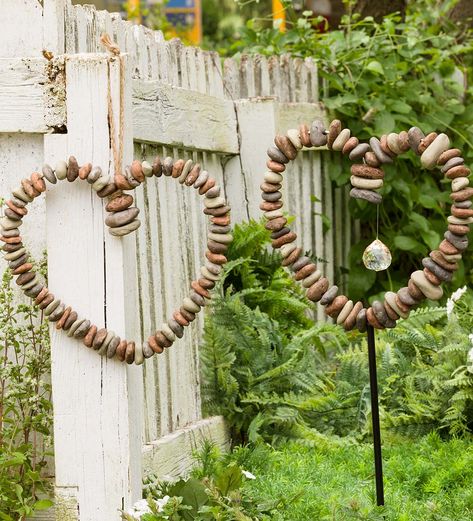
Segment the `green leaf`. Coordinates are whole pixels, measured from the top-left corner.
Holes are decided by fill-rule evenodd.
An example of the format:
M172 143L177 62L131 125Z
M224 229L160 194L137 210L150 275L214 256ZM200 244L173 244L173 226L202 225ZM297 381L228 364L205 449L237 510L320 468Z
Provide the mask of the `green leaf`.
M47 499L41 499L43 500L39 500L34 504L33 508L36 510L44 510L48 509L52 507L54 503L51 500Z
M412 251L417 249L422 248L422 245L416 240L411 237L407 236L405 236L399 235L401 236L396 236L394 239L394 243L396 247L402 250L408 251Z
M380 75L384 75L384 70L382 64L378 61L374 60L370 62L367 64L366 69L372 72Z

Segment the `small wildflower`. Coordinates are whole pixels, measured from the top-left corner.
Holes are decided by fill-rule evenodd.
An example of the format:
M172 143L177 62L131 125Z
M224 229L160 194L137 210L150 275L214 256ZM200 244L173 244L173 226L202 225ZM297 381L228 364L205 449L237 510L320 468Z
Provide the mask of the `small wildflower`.
M465 294L467 290L467 286L463 286L465 287L459 288L450 296L450 297L447 301L446 307L448 320L449 319L450 319L452 313L456 302Z

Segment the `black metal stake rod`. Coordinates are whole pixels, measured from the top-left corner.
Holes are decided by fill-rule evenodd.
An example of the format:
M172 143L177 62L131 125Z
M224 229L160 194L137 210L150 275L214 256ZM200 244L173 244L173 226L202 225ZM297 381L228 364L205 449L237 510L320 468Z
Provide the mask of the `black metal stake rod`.
M367 331L369 366L370 382L371 405L374 452L375 474L377 506L384 506L384 494L383 471L382 460L381 437L379 414L378 386L377 377L376 356L374 328L368 324Z

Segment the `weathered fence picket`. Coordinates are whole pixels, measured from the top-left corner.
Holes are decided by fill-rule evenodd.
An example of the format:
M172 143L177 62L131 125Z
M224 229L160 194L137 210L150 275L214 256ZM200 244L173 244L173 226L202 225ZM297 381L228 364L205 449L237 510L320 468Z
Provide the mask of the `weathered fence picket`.
M121 20L119 15L86 6L72 5L70 0L0 0L0 188L3 195L16 186L22 177L40 168L45 161L55 162L73 153L80 162L91 161L113 171L107 115L108 57L99 39L103 32L109 33L126 57L129 74L126 80L125 163L134 157L151 160L156 154L194 158L219 180L232 207L234 222L259 217L260 184L265 168L265 151L276 133L324 115L318 100L318 80L315 62L285 56L243 56L239 61L229 58L222 62L216 53L183 45L179 40L164 41L162 33ZM61 334L52 333L57 508L56 520L118 521L118 509L129 505L139 494L141 477L152 472L162 475L184 473L189 467L192 451L205 435L224 445L228 440L222 418L201 419L198 346L203 324L201 316L166 354L148 360L143 368L127 368L115 361L104 360ZM139 340L159 326L179 302L203 260L205 223L196 194L164 179L155 179L136 191L142 225L135 236L118 240L104 231L104 205L84 186L52 187L45 200L34 202L23 235L37 258L47 245L50 288L85 315L119 333ZM304 151L288 169L283 194L304 247L327 261L323 267L330 277L346 263L351 230L345 189L334 188L324 165L324 152ZM114 111L118 115L117 63L111 65L111 89ZM329 218L332 227L324 232L322 214Z

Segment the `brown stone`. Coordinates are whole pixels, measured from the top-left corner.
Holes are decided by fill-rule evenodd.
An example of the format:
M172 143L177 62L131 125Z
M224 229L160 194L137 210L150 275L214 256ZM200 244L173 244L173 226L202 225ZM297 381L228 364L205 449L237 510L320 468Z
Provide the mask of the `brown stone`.
M267 168L272 171L277 173L281 173L285 171L286 168L285 165L270 159L269 159L266 164Z
M21 244L4 244L1 249L5 252L8 253L14 252L17 251L23 247L24 246L20 243Z
M383 303L386 313L390 319L395 321L399 319L400 317L389 304L385 301Z
M448 226L448 230L453 234L461 236L469 233L470 229L468 225L449 224Z
M79 175L79 166L77 161L75 157L74 156L70 156L68 163L67 172L66 176L68 181L70 182L74 182L77 178Z
M173 316L174 320L180 324L181 326L185 327L189 325L189 321L182 315L180 311L176 310L175 312L174 310Z
M471 208L466 209L468 208L462 209L464 208L458 208L454 206L452 206L451 210L451 214L456 217L461 218L466 218L473 217L473 209Z
M203 213L207 215L215 216L216 217L226 215L230 211L230 207L228 206L221 206L223 207L211 208L204 208Z
M421 154L429 147L436 138L439 135L435 132L431 132L420 141L418 148L418 152Z
M276 249L279 248L285 244L291 243L292 242L297 238L297 234L293 232L289 232L291 233L286 234L279 238L272 241L272 247Z
M46 191L46 184L44 180L39 173L35 172L31 175L31 181L33 186L37 191L41 193Z
M459 266L457 262L453 262L453 263L446 260L441 251L437 250L433 250L429 255L431 259L441 267L448 271L453 271L451 272L458 270Z
M97 326L96 325L92 325L87 332L83 340L83 344L87 347L92 347L95 336L98 330Z
M439 157L437 161L438 166L439 165L444 165L448 161L456 157L460 157L461 155L461 150L454 148L455 149L450 149L442 153Z
M208 298L210 298L210 294L206 289L202 288L198 281L192 281L191 284L192 289L197 292L197 293L203 297Z
M335 297L333 301L325 308L325 314L335 319L348 301L348 298L344 295L340 295L336 297Z
M260 209L266 212L267 211L271 211L276 210L282 208L283 204L282 200L281 200L273 202L265 201L263 201L260 205Z
M368 166L364 164L353 164L351 167L351 173L356 176L371 179L384 179L385 174L381 169Z
M16 282L17 285L21 286L29 282L34 279L36 275L34 272L29 271L24 273L23 273L17 277Z
M134 200L132 196L128 194L119 195L108 202L105 208L107 212L118 212L124 210L128 208L132 205Z
M369 307L366 312L366 317L369 324L376 329L384 329L383 325L379 322L374 313L373 308Z
M286 267L291 265L297 261L301 255L302 253L302 248L297 248L287 256L282 262L282 266Z
M6 244L19 244L22 242L22 238L20 236L12 237L7 237L1 236L0 239L0 241L4 242Z
M385 134L381 136L380 141L380 146L383 152L387 155L392 158L396 157L396 153L392 152L388 145L387 140L387 135Z
M473 188L471 187L455 192L451 193L450 196L451 199L456 202L460 202L464 201L473 197Z
M62 329L64 325L69 317L72 311L72 309L70 306L65 309L60 318L57 322L56 325L56 329L58 330Z
M296 281L298 281L302 280L313 273L317 270L317 266L313 263L309 263L296 272L294 277Z
M329 288L329 283L328 278L322 277L309 288L306 293L307 298L312 301L315 302L319 301L323 295Z
M108 197L115 193L117 193L117 188L116 183L112 182L108 184L103 188L97 192L97 195L101 198L103 198ZM120 193L121 191L122 190L118 191Z
M181 307L180 310L181 314L190 322L191 322L196 319L194 318L196 317L195 313L191 312L187 310L183 307Z
M212 252L207 250L205 253L206 258L211 262L221 265L225 264L227 262L227 258L224 256L225 255L212 253Z
M436 286L440 286L442 282L436 275L427 268L425 268L424 267L423 272L427 280L431 283Z
M125 361L127 364L131 364L134 362L135 356L135 342L131 341L133 342L128 342L127 345L125 353Z
M33 186L32 182L28 179L22 179L21 184L22 187L24 191L29 197L34 198L40 195L40 192L36 190Z
M133 187L129 182L126 177L122 174L115 174L114 177L114 182L117 188L121 190L131 190L134 188Z
M201 287L205 289L213 289L215 285L215 281L207 279L208 278L203 277L198 280L198 281Z
M409 278L408 285L408 290L413 299L420 301L424 299L425 299L425 295L422 292L416 285L411 278L410 280ZM385 305L387 304L386 302Z
M49 293L49 291L47 287L44 287L35 299L34 303L35 305L39 305Z
M207 245L208 249L213 253L220 254L224 254L228 250L228 246L224 244L211 240L208 240Z
M145 181L145 177L143 171L141 162L137 160L134 160L131 165L130 167L130 171L133 178L140 183L142 183Z
M53 302L55 298L53 294L49 293L48 293L39 305L40 310L41 309L45 309L51 302Z
M164 348L158 344L156 337L153 335L148 338L148 343L153 351L158 354L161 354L164 350Z
M98 330L94 338L92 345L95 350L99 350L108 334L107 328L103 328Z
M347 155L359 144L359 140L357 137L353 136L348 139L348 140L345 144L342 149L342 154Z
M305 124L300 124L299 127L299 135L302 145L306 147L311 147L312 145L310 139L309 127Z
M367 165L371 167L379 167L381 163L380 162L377 157L372 151L368 151L364 156Z
M171 176L174 178L179 178L182 173L184 166L186 162L182 159L177 159L173 164L173 166Z
M209 177L205 183L199 189L199 193L200 195L204 195L209 189L215 186L216 182L214 178L210 177Z
M328 131L327 140L327 144L328 148L332 148L332 146L334 142L340 133L342 129L342 125L340 120L336 119L330 123Z
M277 231L281 229L286 225L287 221L288 220L284 217L280 217L278 218L272 219L268 221L265 225L265 229L272 231Z
M351 331L355 327L358 314L361 310L363 308L363 304L362 303L358 301L354 306L352 310L349 314L347 318L345 320L343 324L343 328L347 331Z
M77 312L73 311L72 311L63 326L63 330L68 330L78 318L78 316Z
M274 184L265 182L260 185L260 189L265 193L272 193L276 192L280 189L282 185L280 184Z
M278 149L290 160L294 160L297 155L297 150L291 142L287 136L281 135L279 134L275 136L274 142Z
M172 342L160 331L155 332L155 337L158 344L159 345L164 348L168 348L172 346Z
M18 216L19 217L25 216L28 212L27 208L26 207L22 208L19 207L14 204L11 200L7 200L5 203L9 209L16 213Z
M394 299L396 304L400 310L404 313L409 313L410 309L410 307L400 300L399 296L396 293L395 299Z
M399 134L399 148L404 152L408 151L410 148L409 140L408 137L408 133L405 131L401 131Z
M79 172L78 174L80 179L82 180L86 180L88 177L92 169L92 164L90 163L86 163L86 164L79 168Z
M12 271L13 275L19 275L25 273L29 271L33 268L33 264L29 263L24 263Z
M119 345L117 347L116 352L115 354L119 361L123 362L124 360L125 362L126 352L127 347L128 343L126 339L120 341ZM148 341L151 348L152 347L153 348L151 344L148 339Z
M195 182L199 176L201 171L201 165L197 162L192 168L187 176L185 180L185 185L188 186L192 186Z
M219 217L214 217L210 218L210 222L216 225L221 226L227 226L231 224L231 219L229 214Z
M463 165L459 165L451 168L445 173L446 177L450 179L454 179L460 177L467 177L470 175L471 171L469 168Z
M460 250L459 250L448 241L445 239L440 243L439 248L439 250L443 253L448 255L452 255L456 254L461 253Z
M115 228L123 226L133 221L138 215L140 211L137 207L131 207L124 210L112 213L105 220L105 224L111 228Z

